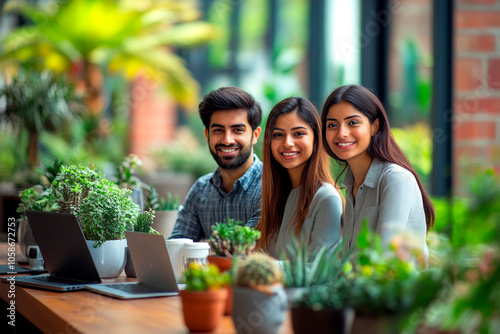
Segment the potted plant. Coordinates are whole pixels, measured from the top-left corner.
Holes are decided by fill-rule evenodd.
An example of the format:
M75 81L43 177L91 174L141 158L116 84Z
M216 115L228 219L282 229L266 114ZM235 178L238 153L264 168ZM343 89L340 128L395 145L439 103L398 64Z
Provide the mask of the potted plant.
M156 234L161 234L151 227L154 217L155 211L150 208L150 209L139 214L136 221L133 226L132 231L145 233ZM126 263L124 269L127 277L135 278L136 274L130 253L128 247L126 247Z
M343 334L350 334L352 323L354 316L354 310L346 306L345 298L340 282L343 276L336 276L337 280L333 279L328 284L311 286L305 289L304 293L292 303L291 312L293 329L295 334L315 333L320 334L336 333Z
M445 273L441 268L423 269L419 270L421 254L420 250L414 248L410 236L400 235L395 236L390 245L390 249L382 246L380 236L370 231L365 221L357 241L358 251L353 260L353 271L350 279L343 280L338 288L343 294L344 306L353 308L356 312L351 333L355 334L368 332L375 333L398 333L412 313L422 311L435 299L445 284Z
M341 241L332 252L325 247L321 247L316 253L311 254L308 247L307 237L303 238L300 241L293 236L291 244L287 245L287 252L282 254L282 267L284 278L284 284L289 306L306 291L306 289L312 286L323 285L336 278L339 270L343 268L345 264L348 260L347 256L340 257L340 252L344 245Z
M75 214L79 220L90 250L99 273L102 278L119 276L125 265L125 251L126 243L124 231L129 230L136 220L141 209L134 203L129 195L131 191L127 189L121 189L114 183L108 180L99 172L92 167L88 167L81 165L73 165L69 166L61 166L59 172L51 184L51 188L59 207L58 211Z
M17 222L17 231L18 241L21 251L17 258L18 262L28 262L26 250L29 245L37 245L33 235L25 213L26 210L49 211L47 212L55 211L60 207L56 202L54 195L51 189L45 185L39 184L25 189L19 192L20 202L16 211L21 214L21 215ZM63 164L60 160L55 160L52 164L43 166L42 170L49 185L51 184L60 170Z
M174 226L177 219L179 207L181 206L180 201L180 196L177 194L167 193L165 197L161 197L159 196L155 187L149 184L149 189L146 201L145 209L149 209L150 208L154 210L156 214L153 223L153 227L167 238L171 235Z
M293 329L295 334L306 333L350 333L354 313L352 309L345 307L344 292L341 288L343 281L352 268L350 261L352 252L343 252L343 243L342 240L331 254L324 248L320 249L311 261L306 243L300 241L288 246L289 257L283 263L284 280L291 312Z
M26 216L25 211L27 210L48 211L48 212L57 210L58 206L50 189L46 189L41 185L36 185L21 191L19 193L20 202L16 211L22 215L18 220L17 225L17 239L19 244L20 250L16 255L16 260L21 263L28 262L27 253L27 247L33 245L37 245L36 241L34 237Z
M183 276L186 285L186 289L180 291L180 296L182 300L182 308L184 320L186 325L190 331L198 331L202 332L213 331L218 325L223 315L227 294L226 286L230 284L231 279L229 273L220 273L217 267L211 264L205 265L192 262L185 270Z
M233 265L233 257L239 256L244 257L250 254L255 248L258 239L260 238L261 232L252 227L244 226L243 222L228 218L226 218L226 222L217 222L212 227L212 233L209 240L212 250L216 253L207 257L208 262L217 266L221 272L230 269ZM225 312L227 315L231 314L232 304L232 288L228 287L228 297Z
M48 180L52 180L49 187L38 196L31 189L21 194L25 199L19 210L30 208L36 210L40 209L73 214L78 217L82 230L99 273L102 278L115 277L121 273L125 264L125 250L126 242L124 232L131 229L140 211L139 207L134 203L129 195L131 191L127 189L122 189L93 168L80 165L65 166L58 162L54 162L53 166L45 169L45 174Z
M233 287L233 301L232 318L236 329L238 333L247 333L251 332L266 333L276 333L284 321L287 309L287 305L286 294L282 282L283 276L278 264L272 257L262 253L252 253L245 259L241 260L237 259L237 268L236 281Z
M215 254L208 257L208 261L217 265L223 271L232 267L232 258L235 256L242 256L244 257L250 254L255 248L257 241L260 238L261 232L252 227L246 226L240 221L236 221L230 218L226 218L226 222L217 222L212 227L212 233L210 236L210 244Z
M84 234L97 267L98 271L102 278L118 276L124 268L125 262L125 253L126 241L124 233L127 230L131 230L140 212L139 206L135 204L129 195L131 191L117 187L113 182L106 179L102 179L94 184L87 197L85 197L80 205L76 214L80 222Z

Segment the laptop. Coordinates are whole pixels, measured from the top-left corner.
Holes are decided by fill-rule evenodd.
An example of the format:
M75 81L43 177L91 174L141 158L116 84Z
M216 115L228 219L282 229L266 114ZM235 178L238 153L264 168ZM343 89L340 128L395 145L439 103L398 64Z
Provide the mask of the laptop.
M87 289L91 291L120 299L130 299L158 297L178 295L179 289L175 276L166 241L164 236L139 232L129 232L125 232L130 254L132 259L138 282L117 283L109 283L92 285L88 285Z
M101 280L87 245L77 217L71 214L56 213L26 210L26 214L36 242L42 254L47 270L49 274L26 276L16 276L15 279L17 285L56 291L72 291L84 289L86 285L101 282ZM7 282L8 277L3 277L1 282Z

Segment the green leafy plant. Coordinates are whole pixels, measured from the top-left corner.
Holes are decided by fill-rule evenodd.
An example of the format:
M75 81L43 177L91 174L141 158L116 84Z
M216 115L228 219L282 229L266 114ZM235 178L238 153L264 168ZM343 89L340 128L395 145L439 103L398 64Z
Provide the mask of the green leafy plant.
M19 167L18 161L21 156L18 151L19 143L19 139L14 137L12 131L4 127L0 127L0 182L14 182L16 171Z
M322 247L312 256L309 251L307 242L305 238L300 241L293 237L293 243L287 245L288 255L284 252L281 257L283 261L283 265L284 283L285 287L308 287L326 284L332 280L336 280L343 271L349 259L349 256L341 256L341 251L343 248L343 242L339 243L333 252L329 252L326 247Z
M81 69L77 71L78 79L85 83L86 102L93 113L98 114L103 111L104 80L93 80L116 72L126 80L131 80L141 73L153 82L162 84L176 100L187 108L193 107L197 102L198 86L181 59L171 49L205 44L216 36L216 30L209 24L200 20L201 14L195 3L191 1L181 5L176 2L166 1L139 3L125 0L111 1L82 0L78 1L12 2L6 9L26 18L32 24L14 29L2 37L2 60L6 63L18 63L40 68L50 68L55 71L69 73L74 71L75 65Z
M245 256L254 250L257 240L261 237L261 232L252 227L244 226L242 222L230 218L226 218L226 222L217 222L212 227L212 233L210 237L210 245L217 255L224 256L232 256L241 255Z
M63 161L56 159L51 163L53 164L44 164L41 169L43 173L43 174L47 180L49 185L53 184L52 183L60 172L61 171L63 166L65 165Z
M90 190L88 196L85 197L80 205L76 214L79 219L82 229L87 240L95 240L93 247L98 248L104 241L111 240L125 239L124 231L131 230L137 220L140 210L139 206L133 202L129 195L131 191L127 189L120 188L112 182L106 179L99 179Z
M445 278L445 272L440 269L434 269L418 270L417 265L422 252L412 247L411 240L403 236L396 236L391 242L390 251L383 246L379 235L369 230L365 221L357 241L359 250L354 258L353 265L354 269L351 279L343 281L346 283L341 287L344 291L346 304L359 312L368 314L393 313L407 313L423 307L427 307L435 298L443 286Z
M116 176L116 183L122 188L132 189L137 188L142 188L142 183L140 179L133 174L142 166L142 161L137 155L133 154L129 154L116 169L115 178Z
M22 214L20 215L24 218L26 209L27 210L44 211L49 212L56 211L59 207L51 190L52 189L44 189L44 187L40 185L36 185L19 192L20 203L15 211Z
M150 209L139 214L133 228L134 231L139 232L155 234L160 234L150 226L153 224L154 215L155 211L150 208Z
M368 229L365 221L358 237L356 253L352 254L351 262L339 261L332 279L324 285L312 286L301 297L298 301L299 305L319 310L325 308L343 309L350 308L355 309L358 314L395 316L404 320L408 319L408 315L418 312L423 312L440 294L449 282L447 272L444 268L418 269L417 265L420 252L412 247L411 241L402 236L396 237L389 248L383 246L379 235Z
M60 166L60 171L54 179L51 185L52 190L55 198L60 207L59 211L65 213L70 213L75 214L78 210L84 199L88 196L95 185L104 179L102 174L91 167L87 167L82 165L72 165L70 166Z
M149 184L149 191L147 196L145 208L150 208L156 211L178 210L180 206L180 195L178 194L167 193L165 197L161 197L159 196L155 187Z
M6 107L4 112L0 113L0 121L12 125L18 132L20 137L25 131L28 135L28 143L26 149L27 162L30 169L34 169L39 163L39 142L40 134L45 131L55 131L70 124L80 116L83 111L83 101L74 91L72 87L67 82L48 71L41 72L20 70L15 77L0 90L0 97L6 97Z
M183 279L186 285L186 291L206 291L210 289L218 290L225 286L229 285L231 281L231 278L228 272L221 273L215 265L211 264L203 265L198 263L192 262L186 269L183 274Z
M466 333L497 333L500 320L500 290L497 285L500 280L500 227L500 212L498 204L500 200L500 180L491 168L477 175L469 181L470 194L465 198L460 200L460 216L456 219L456 201L451 202L453 206L450 211L454 214L449 243L452 250L447 256L440 256L440 263L448 268L453 284L448 290L426 313L426 326L439 330L450 330ZM436 245L442 248L440 244Z

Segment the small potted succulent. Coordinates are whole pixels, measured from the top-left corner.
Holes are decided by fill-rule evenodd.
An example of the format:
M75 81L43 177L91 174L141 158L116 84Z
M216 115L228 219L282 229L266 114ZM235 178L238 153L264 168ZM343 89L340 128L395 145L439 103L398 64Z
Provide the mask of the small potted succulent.
M159 195L155 187L151 185L149 185L148 193L145 206L146 210L150 208L156 212L153 223L154 228L168 239L171 234L178 216L178 211L181 205L180 200L180 195L176 194L168 193L163 197Z
M284 284L290 308L294 301L299 298L308 288L315 286L323 285L333 280L337 280L342 273L350 257L351 251L346 254L342 254L343 246L343 241L339 242L333 251L326 248L322 247L312 254L309 250L307 238L304 238L299 241L294 237L291 244L287 245L287 252L282 254L282 267L284 278Z
M257 241L261 237L261 232L252 227L246 226L240 221L236 221L230 218L226 218L226 222L217 222L212 227L212 233L210 237L210 244L216 255L211 255L207 258L209 262L218 265L221 270L226 270L232 267L232 258L235 256L248 256L255 248Z
M182 300L182 308L184 320L186 325L190 331L203 332L213 331L218 325L223 315L227 296L227 287L232 279L228 273L221 273L215 265L209 264L204 265L199 263L193 262L186 269L183 275L183 279L186 285L186 289L180 291L180 296Z
M212 226L212 233L210 237L210 245L215 254L207 257L208 262L217 266L221 271L225 271L229 269L233 266L233 257L246 257L254 250L258 239L260 238L261 232L252 227L244 226L243 222L228 218L226 218L226 222L218 222ZM232 307L232 288L228 288L229 295L225 311L225 314L230 314Z
M283 323L287 310L287 303L286 294L282 282L283 276L279 266L274 258L262 253L252 253L245 259L237 260L236 281L233 287L233 301L232 318L236 329L238 333L246 333L253 332L265 334L268 333L276 333Z
M287 246L290 256L283 265L284 280L291 312L293 329L295 334L316 333L321 334L333 333L346 334L350 333L351 325L355 311L345 306L344 292L341 287L343 282L352 270L350 259L353 252L343 252L343 244L342 240L331 254L324 249L320 249L312 261L308 261L308 253L306 244L300 243Z

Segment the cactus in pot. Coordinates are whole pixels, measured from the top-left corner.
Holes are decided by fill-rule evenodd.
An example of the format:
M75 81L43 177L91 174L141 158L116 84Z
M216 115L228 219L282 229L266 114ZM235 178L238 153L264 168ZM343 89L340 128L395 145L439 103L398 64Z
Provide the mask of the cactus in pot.
M277 333L283 322L287 309L287 303L286 294L282 283L283 275L277 262L271 257L262 253L252 253L244 260L238 261L237 265L235 286L233 286L233 301L232 318L236 329L238 333L256 332L261 333Z
M262 253L256 253L251 255L245 260L238 265L236 281L237 286L250 288L270 294L273 294L273 287L278 286L282 286L283 275L279 267L274 259Z

